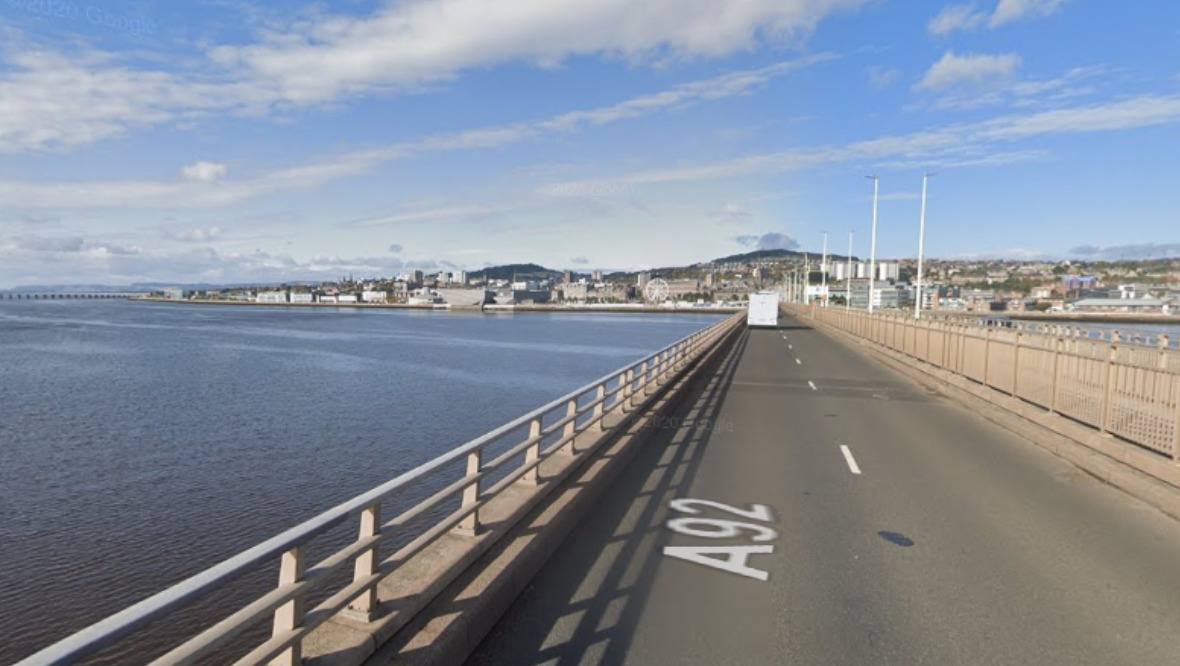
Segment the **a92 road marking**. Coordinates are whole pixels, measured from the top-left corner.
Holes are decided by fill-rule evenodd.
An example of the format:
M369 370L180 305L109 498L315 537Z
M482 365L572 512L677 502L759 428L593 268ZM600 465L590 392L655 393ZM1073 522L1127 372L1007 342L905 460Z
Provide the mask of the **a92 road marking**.
M663 551L665 555L763 581L768 580L768 572L748 566L749 555L763 553L773 553L773 545L751 546L700 546L664 547ZM777 532L770 527L750 522L697 517L680 517L668 521L669 528L683 535L704 538L732 538L748 532L752 541L767 541L777 538ZM700 514L702 509L696 507L709 507L761 522L771 522L773 518L769 506L754 504L748 510L709 500L683 498L671 501L670 508L683 513Z

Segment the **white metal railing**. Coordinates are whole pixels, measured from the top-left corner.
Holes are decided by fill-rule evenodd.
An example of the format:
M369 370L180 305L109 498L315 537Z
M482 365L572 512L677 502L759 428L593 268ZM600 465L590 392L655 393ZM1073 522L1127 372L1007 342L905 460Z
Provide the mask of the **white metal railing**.
M963 317L913 319L909 313L890 312L869 314L858 310L790 306L790 310L944 370L998 390L1016 398L1114 435L1180 463L1180 352L1172 347L1168 334L1152 335L1155 345L1128 344L1117 329L1103 337L1094 337L1086 327L1043 324L1035 329L1011 321L987 326Z
M243 665L269 663L291 666L300 663L302 640L312 631L347 607L353 616L370 617L376 606L377 584L397 571L398 567L447 532L471 536L480 532L479 509L513 483L539 484L541 463L555 454L577 455L574 438L586 430L605 431L604 416L617 409L632 410L653 385L665 385L740 325L746 316L740 313L685 338L524 415L461 446L88 627L24 659L16 666L42 666L73 663L112 647L150 623L162 619L278 558L280 566L278 585L150 663L157 665L194 664L270 617L273 621L271 637L234 663ZM382 503L412 484L437 478L446 467L465 461L464 474L390 520L382 521ZM309 567L306 550L310 541L353 518L358 521L357 539ZM402 528L458 494L461 498L460 506L418 534L407 536ZM309 592L322 587L351 560L354 564L352 580L312 608L305 608ZM528 437L485 461L489 446L528 426ZM380 546L395 536L412 540L382 559ZM506 473L487 487L482 484L498 471Z

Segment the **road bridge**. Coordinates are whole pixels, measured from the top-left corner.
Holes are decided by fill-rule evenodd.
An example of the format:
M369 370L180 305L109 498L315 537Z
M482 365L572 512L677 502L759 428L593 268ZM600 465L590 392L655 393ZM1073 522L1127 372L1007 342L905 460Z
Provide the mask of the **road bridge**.
M158 663L187 663L251 638L229 663L330 664L754 664L1141 664L1174 662L1173 636L1180 632L1180 524L1157 509L1177 496L1175 449L1180 380L1169 348L1124 350L1115 341L1048 341L1023 334L909 322L898 316L800 312L774 330L743 328L740 315L629 365L32 656L22 665L65 664L119 644L149 623L167 626L178 609L265 565L279 564L279 584L242 607L226 608L221 621L191 632ZM957 396L972 391L991 407L1015 414L1033 411L1109 460L1159 484L1148 504L987 419ZM310 544L340 525L356 534L315 563ZM944 375L944 386L896 372L882 363ZM409 484L436 479L426 500ZM1137 488L1121 473L1103 478ZM132 643L121 655L146 659Z
M812 327L811 319L788 318L782 330L751 330L735 370L720 393L702 395L677 427L650 444L586 521L570 536L468 659L468 666L500 664L1125 664L1172 663L1180 624L1180 525L1167 516L920 384L906 379Z

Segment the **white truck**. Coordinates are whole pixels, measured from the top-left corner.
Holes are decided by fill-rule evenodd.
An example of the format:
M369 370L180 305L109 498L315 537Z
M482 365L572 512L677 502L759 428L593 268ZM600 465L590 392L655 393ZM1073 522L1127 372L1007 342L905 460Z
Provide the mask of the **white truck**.
M774 328L778 327L779 305L779 294L775 292L757 292L749 296L747 322L747 327L769 327Z

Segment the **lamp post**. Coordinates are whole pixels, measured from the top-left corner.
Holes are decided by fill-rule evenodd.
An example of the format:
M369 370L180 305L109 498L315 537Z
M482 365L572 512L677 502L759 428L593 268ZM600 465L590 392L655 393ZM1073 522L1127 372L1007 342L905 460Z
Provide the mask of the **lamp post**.
M826 308L828 304L827 283L828 242L828 235L826 231L823 234L823 256L821 266L821 280L822 306Z
M922 282L925 228L926 214L927 187L928 179L935 174L931 173L924 173L923 178L918 253L915 302L915 320L920 319L920 314L922 306Z
M870 259L870 270L868 290L868 311L871 315L874 309L875 273L875 263L878 209L879 177L875 175L870 175L865 177L874 181L874 188L871 240Z
M851 295L852 263L853 241L853 231L850 229L849 236L849 244L847 260L846 285L846 310L851 310Z

